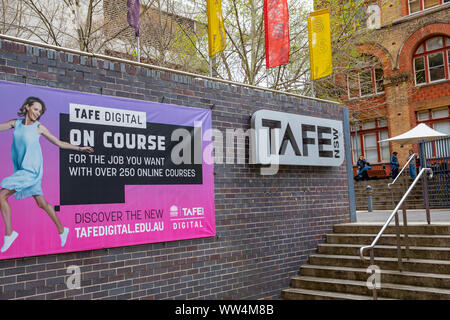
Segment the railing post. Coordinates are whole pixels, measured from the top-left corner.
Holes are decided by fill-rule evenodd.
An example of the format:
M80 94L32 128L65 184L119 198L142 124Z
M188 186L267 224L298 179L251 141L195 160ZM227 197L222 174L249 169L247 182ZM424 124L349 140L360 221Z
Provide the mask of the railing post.
M428 184L428 179L427 172L425 172L422 178L423 178L423 183L425 200L425 204L427 223L429 224L431 223L431 219L430 212L429 203Z
M400 230L399 222L398 211L395 214L395 223L396 229L397 247L398 266L400 272L403 271L402 258L401 249Z
M373 188L369 185L367 185L365 190L366 190L368 202L368 212L373 212L373 203L372 198Z
M402 207L403 215L403 223L404 235L405 253L407 259L409 259L410 254L409 253L409 246L408 235L407 216L406 209L406 205L404 202Z
M373 266L375 265L374 258L374 248L371 248L370 253L370 262L371 266ZM377 300L377 291L376 287L377 283L375 282L373 286L372 292L373 296L373 300ZM372 272L375 273L374 269Z

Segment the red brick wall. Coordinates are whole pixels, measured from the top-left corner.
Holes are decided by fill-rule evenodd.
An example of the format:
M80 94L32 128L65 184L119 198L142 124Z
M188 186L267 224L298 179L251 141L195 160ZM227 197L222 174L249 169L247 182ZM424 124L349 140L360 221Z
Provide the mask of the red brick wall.
M417 102L449 96L450 92L450 80L444 82L425 85L423 86L415 87L413 90L412 102Z

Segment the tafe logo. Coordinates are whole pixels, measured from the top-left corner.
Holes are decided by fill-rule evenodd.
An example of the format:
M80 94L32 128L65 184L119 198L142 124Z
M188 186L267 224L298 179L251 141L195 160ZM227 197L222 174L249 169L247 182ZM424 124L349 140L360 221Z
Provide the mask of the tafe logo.
M252 115L252 129L250 137L250 161L254 164L304 165L307 166L340 166L343 162L345 155L342 121L279 112L267 110L259 110Z
M202 207L195 207L191 208L182 208L183 217L184 216L203 216L204 214L204 208Z

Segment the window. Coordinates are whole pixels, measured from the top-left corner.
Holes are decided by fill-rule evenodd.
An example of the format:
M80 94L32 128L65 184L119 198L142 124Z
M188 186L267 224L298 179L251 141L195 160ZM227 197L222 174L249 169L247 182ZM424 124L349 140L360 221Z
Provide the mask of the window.
M355 163L356 165L359 155L363 154L361 152L361 145L359 141L360 139L360 135L355 136L352 136L352 147L353 163Z
M413 58L413 64L415 76L415 83L418 85L442 80L449 79L450 67L450 37L439 36L438 37L434 37L427 40L418 47Z
M442 133L449 134L450 134L450 124L449 120L441 120L445 118L449 118L449 108L445 108L443 109L432 110L431 115L432 113L432 119L437 121L432 122L432 125L434 129Z
M435 130L445 134L450 135L450 107L446 107L444 108L439 108L420 111L416 112L417 123L424 123ZM430 155L434 157L440 157L448 155L448 150L450 150L450 142L444 143L434 143L426 144L426 154Z
M430 8L440 5L450 2L450 0L408 0L409 14L410 14L424 10Z
M450 134L450 125L449 106L444 108L432 109L424 111L417 112L416 116L417 122L426 124L430 127L438 131L443 133Z
M421 10L421 0L409 0L409 13L412 13L417 12Z
M361 96L365 96L370 95L374 93L374 85L372 77L372 71L370 68L359 73L359 80L360 90Z
M435 122L433 126L435 130L440 132L446 134L450 135L450 126L448 121L443 121L441 122Z
M356 98L360 96L359 87L359 78L358 74L352 73L353 74L349 74L347 78L348 90L348 95L350 99L352 98Z
M367 134L363 135L364 139L364 147L365 157L368 162L378 162L377 140L377 134L375 133L369 133L371 134Z
M390 153L389 146L389 142L382 142L378 144L380 144L381 154L381 161L389 161L390 159ZM388 139L388 131L386 130L382 130L384 131L380 131L380 139L378 140L383 140Z
M446 109L441 109L433 110L432 113L432 119L434 119L445 118L449 116L449 113L448 108L444 108Z
M378 126L381 127L387 127L388 123L387 124L387 119L382 119L378 120Z
M429 112L427 111L423 111L425 112L418 112L417 115L417 120L420 121L424 121L429 119Z
M376 119L369 121L365 121L357 125L357 127L353 126L352 137L352 154L353 162L355 165L360 155L364 155L365 159L370 163L378 163L384 161L389 161L390 155L389 146L388 142L379 143L380 140L388 139L387 119ZM358 135L355 137L355 132Z
M354 71L350 73L347 77L348 95L350 99L368 96L382 93L384 92L383 77L383 71L381 67L368 67L370 68L365 68L361 71Z
M362 127L364 130L368 129L372 129L376 127L376 122L375 120L373 121L369 121L363 122Z
M416 80L416 84L419 84L426 83L425 68L424 57L419 57L414 59L415 75Z
M443 56L443 52L437 52L439 53L430 54L428 57L430 79L430 81L434 81L444 79L446 78L445 72L445 68Z

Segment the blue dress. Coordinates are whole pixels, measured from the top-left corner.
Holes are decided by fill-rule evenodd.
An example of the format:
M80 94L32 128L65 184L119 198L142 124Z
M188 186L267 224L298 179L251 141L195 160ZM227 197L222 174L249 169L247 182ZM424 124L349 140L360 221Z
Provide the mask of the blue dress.
M17 191L14 195L17 200L36 195L43 195L41 184L43 173L43 160L41 148L39 141L40 135L37 131L39 123L37 120L33 125L23 125L23 119L17 119L14 126L13 141L11 150L11 154L14 170L14 174L6 178L1 183L3 188Z

